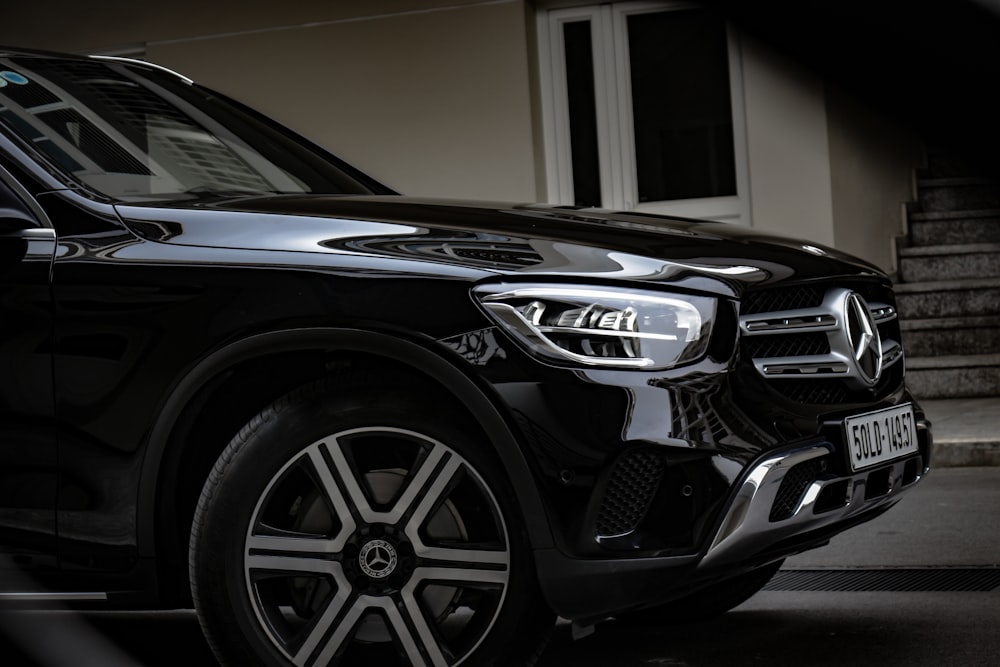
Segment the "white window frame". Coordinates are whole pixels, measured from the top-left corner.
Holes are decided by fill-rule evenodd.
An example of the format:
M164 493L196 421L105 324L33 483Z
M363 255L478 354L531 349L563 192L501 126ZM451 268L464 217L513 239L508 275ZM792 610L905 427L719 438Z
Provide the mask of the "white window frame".
M587 6L538 12L538 25L547 200L558 205L572 205L574 201L564 36L563 25L587 19L591 27L600 183L603 208L640 211L724 221L750 225L749 176L742 65L738 37L731 26L727 26L730 88L737 194L730 196L639 203L635 156L634 130L627 22L629 15L696 8L696 3L640 1Z

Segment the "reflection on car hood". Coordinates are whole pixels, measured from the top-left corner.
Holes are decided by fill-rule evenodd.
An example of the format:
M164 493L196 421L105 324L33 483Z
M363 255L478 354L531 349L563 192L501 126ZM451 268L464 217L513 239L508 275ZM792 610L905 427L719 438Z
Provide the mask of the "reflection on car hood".
M535 204L511 204L423 199L394 196L345 197L317 195L275 195L235 197L231 195L208 200L117 206L120 215L138 233L152 241L196 246L382 256L405 260L445 263L491 274L564 275L688 283L691 288L740 292L746 284L864 274L884 277L876 267L827 247L758 232L734 225L643 214L573 209Z

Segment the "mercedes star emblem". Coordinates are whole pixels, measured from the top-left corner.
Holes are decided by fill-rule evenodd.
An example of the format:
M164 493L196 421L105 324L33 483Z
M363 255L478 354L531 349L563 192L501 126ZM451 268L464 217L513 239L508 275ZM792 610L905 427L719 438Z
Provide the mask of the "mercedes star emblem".
M366 543L359 553L359 563L362 570L366 575L374 579L381 579L389 576L395 569L397 562L397 556L395 548L387 540L375 539Z
M850 292L844 303L847 339L852 352L855 375L869 386L875 385L881 376L882 366L882 357L881 340L875 321L864 299L856 293Z

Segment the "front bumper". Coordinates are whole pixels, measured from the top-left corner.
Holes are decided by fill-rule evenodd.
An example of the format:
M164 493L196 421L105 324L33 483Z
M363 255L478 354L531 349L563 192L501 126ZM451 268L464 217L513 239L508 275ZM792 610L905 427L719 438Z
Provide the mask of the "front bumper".
M856 473L838 474L828 462L838 455L836 445L822 440L765 452L747 466L710 532L703 548L695 554L646 557L592 558L571 558L554 549L536 551L536 563L545 593L553 609L561 616L583 622L594 621L624 611L634 610L686 596L699 588L822 544L841 531L879 516L919 482L928 471L933 445L929 421L917 418L919 453Z
M706 552L699 563L699 569L710 569L740 563L771 550L780 553L784 545L793 546L797 539L831 527L852 523L853 519L865 516L869 518L892 505L922 478L928 469L931 441L929 423L926 419L917 421L920 454L847 475L828 474L826 461L836 453L834 447L826 442L790 450L768 453L751 466L736 490Z

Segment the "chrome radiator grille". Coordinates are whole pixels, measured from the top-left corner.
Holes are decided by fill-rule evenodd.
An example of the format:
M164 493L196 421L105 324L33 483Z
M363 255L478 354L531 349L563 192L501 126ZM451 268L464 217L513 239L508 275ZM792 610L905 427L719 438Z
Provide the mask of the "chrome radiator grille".
M743 357L773 390L797 402L816 404L837 404L869 401L898 387L903 377L903 352L893 293L887 286L865 284L857 286L840 286L821 288L812 286L775 289L747 294L741 307L740 326Z

